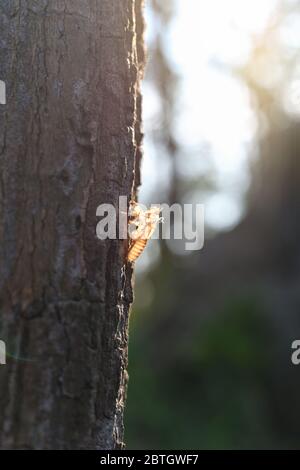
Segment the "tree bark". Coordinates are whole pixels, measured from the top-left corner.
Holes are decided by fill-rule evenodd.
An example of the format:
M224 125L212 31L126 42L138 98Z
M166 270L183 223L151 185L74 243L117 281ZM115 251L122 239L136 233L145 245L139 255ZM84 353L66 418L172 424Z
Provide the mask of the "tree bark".
M0 0L0 79L6 82L8 104L0 106L0 169L1 173L0 238L0 298L1 304L0 339L6 342L7 364L0 367L0 448L5 449L19 448L48 449L114 449L123 447L123 414L127 377L127 335L129 306L132 300L131 267L124 263L127 241L113 240L99 241L96 236L96 208L102 203L112 203L117 207L119 195L134 197L139 183L139 163L141 155L141 103L139 81L143 65L142 20L142 0Z

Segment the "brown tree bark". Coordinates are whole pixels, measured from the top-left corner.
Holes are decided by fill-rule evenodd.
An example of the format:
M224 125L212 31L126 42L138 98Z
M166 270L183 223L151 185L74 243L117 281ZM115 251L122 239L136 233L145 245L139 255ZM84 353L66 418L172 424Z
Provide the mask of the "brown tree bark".
M1 199L0 212L0 298L1 304L0 339L5 341L8 355L6 365L0 366L0 445L1 449L18 448L49 449L110 449L123 447L123 413L126 390L127 342L128 314L132 295L130 266L123 271L125 246L120 240L98 240L96 236L96 208L102 203L112 203L117 206L119 195L134 196L138 184L141 137L139 81L143 63L142 24L142 0L0 0L0 79L6 82L8 104L0 106L0 145Z

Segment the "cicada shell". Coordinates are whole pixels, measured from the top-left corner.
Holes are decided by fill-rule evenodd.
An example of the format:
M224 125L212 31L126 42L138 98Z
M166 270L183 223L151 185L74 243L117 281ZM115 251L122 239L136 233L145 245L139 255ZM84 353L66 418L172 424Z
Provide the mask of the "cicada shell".
M131 241L129 248L128 257L128 262L134 262L141 255L145 248L148 241L152 236L156 229L157 225L162 219L160 216L161 209L157 206L153 206L148 210L144 211L138 203L132 202L130 209L131 225L134 225L136 227L130 235Z

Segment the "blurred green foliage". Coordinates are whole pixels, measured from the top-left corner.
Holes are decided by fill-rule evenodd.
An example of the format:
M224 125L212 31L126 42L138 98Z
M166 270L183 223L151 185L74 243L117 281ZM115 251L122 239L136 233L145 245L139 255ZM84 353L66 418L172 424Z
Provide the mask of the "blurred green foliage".
M157 354L151 354L152 346L145 342L147 334L143 329L143 311L134 311L135 320L131 336L130 349L130 380L126 417L127 440L128 448L155 449L190 449L257 448L269 446L276 441L268 415L267 390L266 379L272 351L272 344L267 344L270 331L261 313L262 305L257 299L251 298L227 299L221 311L211 313L188 340L181 341L178 337L171 355L172 361L157 361ZM155 348L160 349L163 338L159 338Z

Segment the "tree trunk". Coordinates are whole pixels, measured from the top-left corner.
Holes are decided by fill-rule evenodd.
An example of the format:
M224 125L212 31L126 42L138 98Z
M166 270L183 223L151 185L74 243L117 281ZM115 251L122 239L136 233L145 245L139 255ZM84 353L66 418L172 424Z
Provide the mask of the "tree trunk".
M120 194L134 198L139 178L140 146L141 142L139 81L143 59L142 30L142 0L0 0L0 77L7 85L7 104L0 106L0 169L1 173L0 238L0 290L1 308L0 339L6 342L7 364L0 366L0 448L67 449L111 449L123 447L123 414L127 376L127 332L129 307L132 299L130 266L123 264L127 241L111 240L99 241L96 236L96 209L102 202L117 205Z

